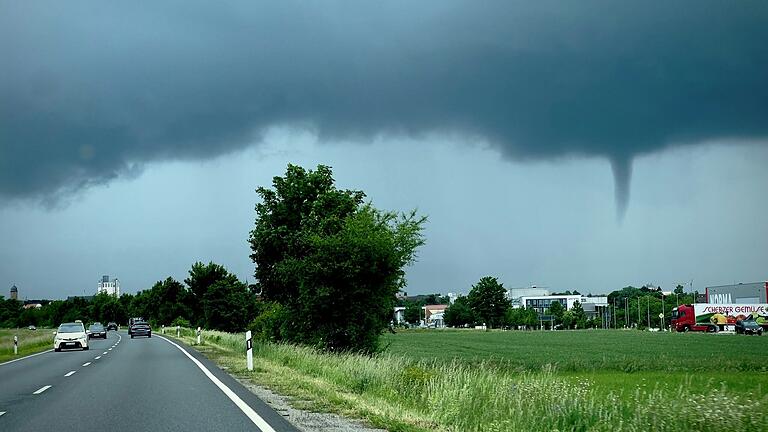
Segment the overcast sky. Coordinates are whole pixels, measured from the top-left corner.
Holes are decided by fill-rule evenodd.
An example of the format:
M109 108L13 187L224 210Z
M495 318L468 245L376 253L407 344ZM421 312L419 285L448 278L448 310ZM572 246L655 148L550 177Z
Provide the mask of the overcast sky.
M580 2L365 1L108 4L87 2L0 2L0 286L18 285L21 297L42 298L92 293L102 273L120 278L124 292L134 292L170 275L183 280L193 261L215 261L253 282L247 238L254 221L255 189L283 174L287 163L332 165L339 187L364 190L377 208L401 211L417 208L430 217L418 262L408 270L409 293L466 292L481 276L496 275L508 288L535 285L600 294L631 284L653 283L666 288L693 280L693 287L768 279L768 169L768 2L680 1L648 8L643 2L584 1Z

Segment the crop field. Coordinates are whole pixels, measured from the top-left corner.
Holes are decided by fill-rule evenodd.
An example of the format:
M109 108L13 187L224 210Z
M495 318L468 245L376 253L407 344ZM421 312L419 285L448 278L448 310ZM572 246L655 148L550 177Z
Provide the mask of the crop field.
M40 329L32 331L25 329L0 329L0 362L11 360L26 355L52 348L53 346L53 338L52 329ZM17 335L19 339L19 343L18 356L13 354L13 335Z
M303 347L269 344L255 344L254 372L245 370L243 335L206 331L200 350L236 375L293 397L296 407L335 412L361 418L376 426L395 431L584 431L588 430L625 431L667 430L686 431L723 429L764 430L768 427L768 338L717 334L683 334L612 330L548 332L445 330L409 330L383 336L387 351L373 357L353 354L331 355ZM184 340L191 344L192 332L185 332Z

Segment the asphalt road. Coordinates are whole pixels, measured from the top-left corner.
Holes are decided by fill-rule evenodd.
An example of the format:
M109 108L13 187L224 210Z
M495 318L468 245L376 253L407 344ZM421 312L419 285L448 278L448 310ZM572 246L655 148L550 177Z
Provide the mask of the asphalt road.
M137 431L275 431L280 432L297 430L249 391L193 349L159 337L131 339L126 333L109 332L108 340L92 339L88 351L47 352L0 366L0 431L96 431L100 432Z

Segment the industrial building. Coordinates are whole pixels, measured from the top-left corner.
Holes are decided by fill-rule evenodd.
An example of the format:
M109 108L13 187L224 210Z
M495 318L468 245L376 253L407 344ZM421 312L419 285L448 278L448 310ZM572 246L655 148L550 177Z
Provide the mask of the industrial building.
M763 282L743 283L728 285L706 287L705 294L706 302L718 304L743 303L768 303L768 281Z

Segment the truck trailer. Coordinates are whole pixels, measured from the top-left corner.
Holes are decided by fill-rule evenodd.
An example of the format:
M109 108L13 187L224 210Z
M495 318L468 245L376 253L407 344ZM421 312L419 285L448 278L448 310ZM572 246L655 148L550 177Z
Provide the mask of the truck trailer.
M695 304L681 305L673 309L671 323L673 328L678 332L697 331L713 332L724 331L735 331L737 321L754 319L764 330L768 330L768 304L764 303L755 304L737 303L725 304L699 303Z

